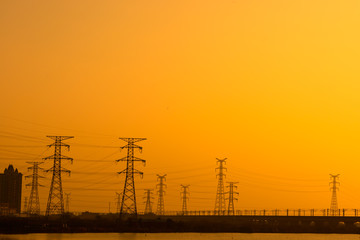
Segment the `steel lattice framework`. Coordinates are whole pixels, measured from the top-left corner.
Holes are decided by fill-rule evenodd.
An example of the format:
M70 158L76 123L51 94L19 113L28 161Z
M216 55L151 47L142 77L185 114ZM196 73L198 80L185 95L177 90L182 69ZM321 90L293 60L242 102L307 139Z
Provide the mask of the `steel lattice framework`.
M157 181L159 181L159 184L157 184L158 192L158 196L157 213L159 215L163 215L165 214L164 203L164 197L165 191L164 189L168 186L164 183L166 180L166 174L162 175L157 175Z
M229 189L229 191L227 192L229 196L227 199L228 201L228 215L235 215L234 202L234 200L239 200L233 195L238 195L239 193L234 191L234 187L236 190L237 186L235 184L239 183L237 182L228 182L229 185L227 186Z
M224 179L226 176L227 175L223 173L228 169L223 166L227 163L226 162L227 158L221 159L216 158L219 165L220 166L215 169L218 170L217 178L218 176L218 182L216 198L215 205L215 213L219 214L220 215L224 214L226 209L225 198L224 183Z
M115 197L116 203L116 213L118 214L120 213L121 199L122 199L121 197L121 193L116 192L116 199Z
M189 191L188 193L189 187L191 185L181 185L182 191L180 194L181 194L182 204L182 213L183 215L187 215L187 203L189 199L188 194L189 196Z
M330 209L331 215L335 216L338 215L338 209L337 194L337 190L339 190L339 188L337 186L341 184L336 180L339 179L340 174L334 175L330 174L330 178L332 181L328 184L332 185L330 189L332 193Z
M123 158L115 161L124 161L128 163L125 169L117 174L126 174L120 210L120 214L137 214L136 198L135 187L134 175L139 174L143 177L143 172L138 171L134 168L134 164L136 161L140 161L144 163L144 166L146 161L134 156L134 149L139 149L140 152L142 152L142 147L135 144L136 143L147 139L145 138L118 138L128 143L128 144L120 148L122 149L127 148L127 156Z
M153 192L152 194L152 189L145 189L145 195L144 199L146 199L145 203L145 207L144 214L148 214L152 213L152 204L153 204L152 200L153 198L152 196Z
M24 200L24 208L23 212L26 213L27 213L28 209L28 197L25 197Z
M39 184L38 180L39 178L43 178L45 177L38 175L39 169L44 170L38 166L41 164L43 164L43 162L28 162L26 163L33 165L27 169L30 171L31 169L33 174L25 176L25 178L32 178L32 182L25 185L27 186L31 186L31 190L30 197L28 203L26 208L25 206L25 211L29 214L35 214L39 215L40 213L40 205L39 198L38 187L44 185Z
M65 212L67 213L71 212L69 210L71 209L69 208L70 202L70 197L71 193L65 193L66 198L65 205Z
M61 173L64 172L68 173L70 176L70 171L66 169L61 167L61 160L70 160L72 164L73 159L72 158L61 155L61 150L63 146L68 150L70 149L70 145L63 143L63 141L69 139L73 138L73 136L46 136L52 139L55 141L47 147L55 147L54 155L42 159L47 160L52 159L54 163L52 168L45 171L48 172L52 172L52 179L49 194L48 200L47 204L46 215L47 216L54 214L64 214L64 203L62 186Z

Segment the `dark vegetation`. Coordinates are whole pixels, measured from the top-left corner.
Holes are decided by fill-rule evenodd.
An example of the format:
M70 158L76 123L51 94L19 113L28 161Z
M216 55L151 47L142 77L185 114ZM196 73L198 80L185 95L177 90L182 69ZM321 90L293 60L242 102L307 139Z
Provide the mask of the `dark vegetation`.
M165 216L161 217L153 215L143 216L125 216L119 219L118 215L105 215L89 214L80 216L53 216L49 218L43 216L23 217L15 217L7 216L0 217L0 233L12 234L31 233L57 233L62 232L66 233L99 232L145 232L149 233L166 232L205 232L209 233L216 232L266 233L349 233L356 234L360 233L360 218L350 217L260 217L238 216L234 217L228 216Z

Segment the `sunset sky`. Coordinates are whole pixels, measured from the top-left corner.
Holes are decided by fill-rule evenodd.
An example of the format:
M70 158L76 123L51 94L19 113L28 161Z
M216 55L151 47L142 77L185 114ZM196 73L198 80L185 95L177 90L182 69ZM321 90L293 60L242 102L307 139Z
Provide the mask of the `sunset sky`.
M63 191L71 194L70 211L108 212L108 206L111 201L111 211L115 212L115 192L122 192L124 177L115 173L125 168L125 163L114 163L127 154L118 148L125 144L118 137L144 137L142 153L137 152L136 156L147 160L146 166L137 163L136 168L144 172L144 178L136 177L138 211L144 211L143 195L146 188L156 189L156 174L167 174L167 192L165 196L165 210L181 210L180 184L189 185L190 199L188 205L189 210L214 210L217 181L215 174L216 158L227 158L227 181L237 181L239 194L235 209L330 208L329 174L340 174L339 208L360 208L360 64L360 0L250 0L87 0L37 1L1 0L0 8L0 172L11 163L24 174L28 174L26 161L38 161L54 152L45 146L53 142L46 135L67 135L75 137L65 142L72 146L64 155L75 158L73 164L64 161L63 166L72 171L71 176L63 175ZM50 173L44 173L40 193L41 211L45 210L51 179ZM23 179L23 198L29 196L31 188L24 188L31 179ZM42 166L47 169L53 165L47 160ZM156 210L157 194L152 208Z

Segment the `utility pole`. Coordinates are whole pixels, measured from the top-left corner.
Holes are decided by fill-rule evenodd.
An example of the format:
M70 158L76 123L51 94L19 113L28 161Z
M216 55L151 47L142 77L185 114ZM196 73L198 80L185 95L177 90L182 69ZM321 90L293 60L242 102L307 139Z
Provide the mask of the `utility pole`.
M330 178L332 181L328 184L331 185L332 185L330 189L332 192L331 202L330 211L332 216L334 216L338 215L338 209L337 194L337 190L339 190L339 188L337 186L341 184L336 180L339 179L339 174L336 175L330 174Z
M73 136L46 136L49 138L53 139L55 142L47 146L50 147L55 146L54 155L42 159L46 160L53 159L54 163L52 168L45 171L48 172L53 172L52 179L48 200L46 212L46 216L53 214L64 214L64 206L63 195L61 175L62 172L67 172L70 176L70 171L66 169L61 167L61 160L69 160L73 163L73 158L68 157L61 155L61 148L64 147L68 150L70 149L70 145L63 143L63 141L69 139L73 138Z
M120 207L121 203L120 205L121 201L121 193L116 192L116 199L115 197L116 203L116 213L119 214L120 214Z
M165 214L164 205L164 196L165 192L164 188L166 188L166 184L164 183L166 180L166 174L162 175L157 175L157 180L160 183L155 186L158 188L158 197L157 214L159 215L163 215Z
M138 148L140 152L142 152L142 147L135 144L136 143L147 139L145 138L118 138L120 139L128 143L128 144L120 148L121 149L127 148L127 156L123 158L115 161L117 162L122 161L128 162L127 163L126 169L125 169L117 174L126 174L125 179L120 210L120 214L132 214L136 215L137 213L136 199L135 186L134 175L139 174L143 177L143 172L138 171L134 167L134 162L139 161L143 162L145 166L145 160L138 158L134 156L134 149Z
M220 166L216 168L216 172L218 169L218 175L217 173L218 181L217 192L216 196L215 207L215 214L216 214L220 215L224 213L226 209L225 204L225 198L224 183L224 179L226 176L227 175L223 173L228 169L223 166L227 163L226 162L227 158L221 159L216 158L219 165Z
M187 215L187 202L189 199L188 194L189 196L189 194L188 190L190 185L181 185L182 191L180 194L182 199L182 213L183 215Z
M234 198L234 194L237 195L240 193L234 191L234 188L237 189L237 186L235 184L239 183L237 182L228 182L229 184L229 186L226 186L230 189L229 190L227 193L229 194L229 198L226 199L230 202L228 202L228 215L235 215L234 204L234 200L238 200L235 196Z
M69 210L70 197L71 193L65 193L66 197L65 208L65 212L67 213L71 212Z
M145 207L144 214L151 214L152 212L152 202L151 200L153 199L152 194L152 189L145 189L145 195L144 199L146 199L145 203Z
M38 181L39 178L43 178L45 177L39 175L38 173L39 169L44 170L38 166L44 162L28 162L26 163L33 165L30 167L28 167L28 171L32 170L32 174L30 175L25 176L25 178L32 178L32 182L25 185L27 186L31 186L31 191L29 200L28 205L25 209L25 211L29 214L35 214L40 215L40 206L38 188L40 186L42 186Z

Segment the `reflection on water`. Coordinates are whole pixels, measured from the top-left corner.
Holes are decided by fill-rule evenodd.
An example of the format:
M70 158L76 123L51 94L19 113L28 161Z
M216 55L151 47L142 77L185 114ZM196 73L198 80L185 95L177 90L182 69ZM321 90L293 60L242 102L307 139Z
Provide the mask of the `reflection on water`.
M257 233L253 234L233 233L86 233L64 234L56 234L53 233L49 234L35 234L13 235L0 235L0 240L96 240L161 240L356 240L360 239L359 235L351 234L263 234Z

